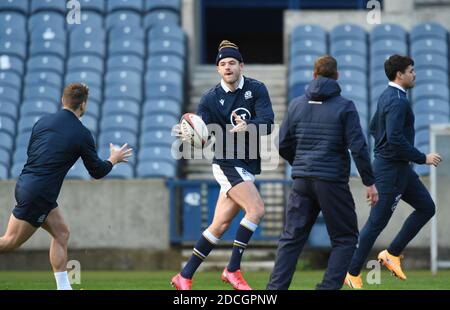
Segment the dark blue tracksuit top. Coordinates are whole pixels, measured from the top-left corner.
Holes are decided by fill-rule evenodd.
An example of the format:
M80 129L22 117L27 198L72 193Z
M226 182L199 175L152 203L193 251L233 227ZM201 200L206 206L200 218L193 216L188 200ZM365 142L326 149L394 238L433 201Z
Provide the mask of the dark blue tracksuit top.
M292 165L292 177L314 178L327 181L340 182L348 182L350 171L350 159L348 150L350 150L363 182L367 187L375 183L366 141L362 131L358 113L353 102L340 95L341 89L336 80L323 77L319 77L310 83L304 96L293 99L280 129L279 144L279 154Z
M91 176L97 179L101 178L108 174L112 168L111 162L101 160L97 154L93 138L90 132L72 112L63 108L62 110L56 113L47 115L38 120L34 126L30 139L27 152L28 158L16 185L18 188L23 189L40 197L52 204L56 202L64 179L68 171L78 159L81 156L84 163Z
M206 124L215 124L221 127L224 134L221 142L224 148L218 148L216 141L215 154L213 163L223 166L240 167L245 169L254 174L259 174L261 171L261 160L259 154L260 148L259 138L255 141L249 144L249 134L246 132L237 133L233 134L229 132L234 121L232 117L232 111L244 118L248 125L267 125L267 130L258 131L258 135L270 134L274 123L274 115L270 98L266 87L263 83L251 78L244 77L244 83L242 87L233 92L226 92L222 87L220 83L211 89L202 96L197 112ZM249 145L253 145L257 146L256 155L254 151L249 151ZM227 144L227 141L234 141L233 145ZM245 135L244 139L240 140L238 136ZM216 134L216 138L220 138Z
M406 96L406 93L396 87L388 86L381 95L378 101L376 113L372 119L369 127L370 133L375 139L374 151L376 159L381 159L388 162L395 163L404 163L413 162L419 164L424 164L427 156L414 147L415 132L414 127L414 115L410 104Z

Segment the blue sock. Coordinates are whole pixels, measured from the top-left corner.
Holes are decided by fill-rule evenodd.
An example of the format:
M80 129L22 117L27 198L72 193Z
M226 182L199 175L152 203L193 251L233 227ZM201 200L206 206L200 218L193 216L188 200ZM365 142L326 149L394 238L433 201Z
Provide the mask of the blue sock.
M197 242L193 250L193 254L192 255L181 272L181 274L184 278L191 279L195 272L217 243L220 240L213 235L207 230L205 230L200 238Z
M227 267L228 271L234 272L240 268L241 261L243 253L246 248L249 241L253 233L257 229L257 224L255 224L245 218L243 218L237 231L236 235L236 239L234 240L232 254L229 263Z

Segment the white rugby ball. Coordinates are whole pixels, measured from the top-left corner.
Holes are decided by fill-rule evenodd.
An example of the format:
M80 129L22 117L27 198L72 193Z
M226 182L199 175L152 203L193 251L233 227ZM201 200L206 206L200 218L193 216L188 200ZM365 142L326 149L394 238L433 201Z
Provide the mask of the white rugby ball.
M180 123L180 128L182 133L184 137L188 137L188 142L195 147L202 148L206 143L208 139L208 131L207 127L202 118L195 114L191 113L185 113L182 117Z

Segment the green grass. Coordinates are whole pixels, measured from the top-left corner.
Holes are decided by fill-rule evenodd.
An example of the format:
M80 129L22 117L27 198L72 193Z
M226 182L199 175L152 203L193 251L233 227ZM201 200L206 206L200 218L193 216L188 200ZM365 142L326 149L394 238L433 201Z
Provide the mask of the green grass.
M73 285L74 289L97 290L161 290L172 289L169 283L171 277L177 272L173 271L159 271L155 272L137 271L128 272L118 271L83 271L81 277L81 285ZM450 270L439 271L438 276L432 276L429 271L407 271L408 280L404 282L393 277L386 271L382 271L380 285L365 285L365 289L386 290L418 289L435 290L450 289ZM9 271L0 273L0 290L54 289L55 285L52 272L24 272ZM220 271L215 272L198 272L194 279L193 289L227 290L231 288L220 281ZM292 282L291 289L299 290L314 289L316 283L320 281L323 275L323 271L297 271ZM269 276L269 272L247 272L245 276L250 285L255 289L265 289Z

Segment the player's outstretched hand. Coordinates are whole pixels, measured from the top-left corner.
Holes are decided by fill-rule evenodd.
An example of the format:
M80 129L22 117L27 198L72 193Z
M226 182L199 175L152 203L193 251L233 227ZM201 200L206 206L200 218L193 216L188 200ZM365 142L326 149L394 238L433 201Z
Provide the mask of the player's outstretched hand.
M375 185L371 185L373 186L367 186L367 194L366 196L369 206L373 207L377 203L379 196L378 197L378 192Z
M229 131L232 133L247 131L247 124L245 120L244 120L234 112L233 111L232 115L236 124L236 126L232 129Z
M118 163L124 162L128 162L128 158L133 155L132 153L132 149L128 147L128 144L126 143L119 148L115 147L114 145L110 143L110 156L108 160L114 165Z
M428 165L432 165L436 167L437 167L442 160L442 157L437 153L430 153L426 155L426 164Z
M182 142L186 142L190 141L190 138L185 134L183 132L180 124L177 124L172 127L172 136L174 136L181 140Z

